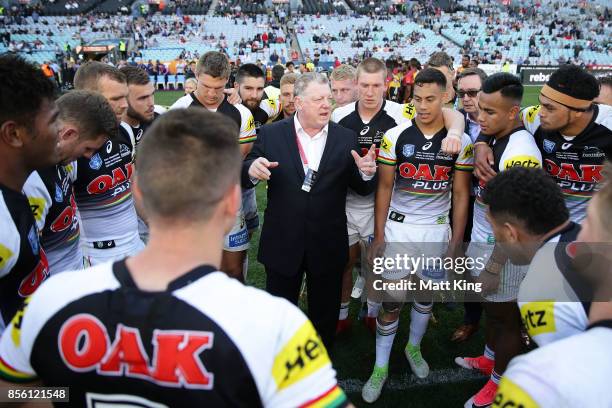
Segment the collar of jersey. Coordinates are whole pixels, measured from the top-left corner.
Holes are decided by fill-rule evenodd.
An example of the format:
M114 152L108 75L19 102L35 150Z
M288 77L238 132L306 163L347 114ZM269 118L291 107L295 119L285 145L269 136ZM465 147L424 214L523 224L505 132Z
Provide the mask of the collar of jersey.
M610 329L612 329L612 319L604 319L606 320L601 320L589 325L586 330L589 330L598 327L602 327Z
M217 271L217 268L210 265L201 265L196 267L168 283L166 292L172 292L189 285L194 282L211 273ZM124 287L132 288L140 290L134 281L130 272L127 267L125 258L123 260L113 263L113 272L116 278L120 283Z
M361 122L365 125L369 125L379 118L385 111L385 108L387 101L386 99L383 99L383 102L378 112L369 120L367 124L364 122L359 113L358 108L359 101L355 101L355 111Z
M553 235L547 238L540 246L540 248L557 236L560 236L571 230L576 228L580 229L580 225L575 223L572 221L570 221L567 226Z

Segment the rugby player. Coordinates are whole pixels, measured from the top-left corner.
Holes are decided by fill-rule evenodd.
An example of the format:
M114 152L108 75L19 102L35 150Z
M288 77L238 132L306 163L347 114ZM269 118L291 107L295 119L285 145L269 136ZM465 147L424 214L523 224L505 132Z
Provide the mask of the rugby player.
M82 227L81 241L86 265L93 265L122 258L136 253L142 249L144 245L139 236L137 215L134 205L131 188L131 178L133 171L133 158L135 146L135 141L121 125L116 135L110 139L88 159L83 157L77 159L74 187L75 200L81 217ZM127 98L129 91L125 75L116 68L97 61L91 61L82 65L76 72L74 83L76 89L99 92L105 97L113 109L119 125L128 108Z
M126 66L119 69L126 77L128 88L128 110L124 113L121 124L124 131L130 136L135 146L139 144L145 131L157 117L166 111L163 107L154 104L154 98L155 88L146 71L140 68L133 66ZM148 240L148 228L145 220L141 217L144 215L137 211L138 215L138 224L139 236L144 243ZM137 152L134 148L133 155Z
M522 344L520 329L520 317L516 303L519 286L526 272L526 266L517 266L507 262L500 249L495 247L494 231L486 218L486 206L483 201L483 195L486 190L486 183L481 180L476 195L471 241L467 253L471 259L487 259L485 269L475 267L470 273L483 283L484 309L487 314L486 329L486 345L483 355L475 358L456 357L455 362L464 368L477 369L491 377L481 390L466 402L465 407L486 407L492 403L501 376L509 360L520 352ZM479 108L478 118L482 133L491 137L490 143L494 153L494 169L499 172L518 166L533 168L541 168L542 158L532 135L519 125L518 118L523 92L523 87L519 78L507 73L497 73L484 80L478 102Z
M356 71L354 67L346 64L342 64L332 70L330 77L330 81L332 93L334 100L334 108L342 107L356 101L358 98L358 92L355 81L356 75Z
M0 331L1 333L23 302L26 297L32 294L49 275L47 259L39 240L39 233L34 216L27 198L22 192L24 184L34 170L43 169L57 164L60 160L60 152L58 148L58 119L59 111L54 101L55 91L53 83L47 79L41 70L17 55L4 53L0 58L0 128Z
M589 199L597 191L598 185L602 180L601 172L605 159L612 159L612 107L607 105L599 105L592 103L599 93L599 85L593 76L580 67L572 65L564 65L552 74L540 93L540 105L530 107L521 111L521 118L526 129L533 134L544 161L544 167L550 176L554 178L562 189L571 220L578 223L584 219ZM475 173L480 179L487 180L496 175L490 165L492 158L490 149L486 144L486 136L476 144Z
M83 254L80 244L80 230L78 213L72 185L76 178L78 157L89 160L106 141L117 134L118 128L116 117L110 105L103 96L98 93L87 91L72 91L59 98L56 102L59 112L59 136L60 164L33 172L28 179L23 189L29 200L41 232L41 244L47 256L50 274L83 268Z
M199 107L228 116L239 126L239 133L238 138L243 157L245 157L251 149L256 137L256 130L253 116L249 109L241 104L232 104L228 101L224 91L231 72L230 65L226 55L216 51L210 51L201 56L197 64L196 75L198 80L196 91L177 100L169 109L193 107ZM221 269L242 282L245 278L243 265L246 258L246 252L249 247L249 235L245 219L244 209L238 212L234 228L225 236L224 255Z
M384 99L387 69L383 61L375 58L367 58L359 64L356 70L355 84L358 90L358 101L336 108L333 113L331 120L353 131L358 134L358 142L364 155L373 144L379 149L383 135L389 130L414 118L417 113L413 104L402 104ZM360 245L365 245L372 241L374 233L374 193L368 196L362 196L349 189L347 196L346 208L349 243L349 260L344 272L341 304L337 332L343 332L350 327L348 313L352 282L352 273L360 253ZM463 119L462 115L449 109L443 109L443 118L451 135L461 135L463 131ZM376 325L376 317L379 311L380 301L374 295L368 298L368 310L365 322L374 332Z
M273 122L276 122L290 117L294 114L296 110L294 102L294 86L296 81L298 77L297 74L291 73L287 73L281 78L280 83L280 93L279 100L282 110L280 114L275 118Z
M531 338L540 346L584 331L588 324L588 312L592 295L590 286L577 274L573 265L574 243L580 230L579 225L571 222L560 188L544 171L538 171L517 167L499 174L487 184L484 201L488 206L487 217L492 227L497 242L515 265L530 265L526 276L520 286L518 301L523 323Z
M496 408L515 406L528 408L535 407L579 407L612 407L612 395L609 391L609 379L612 375L612 362L609 349L612 341L612 304L609 300L612 293L612 262L610 247L612 243L612 185L608 182L589 202L587 213L577 240L580 246L588 248L588 258L597 257L599 262L589 263L587 267L575 269L595 290L589 313L589 324L585 332L564 339L535 350L512 360L503 378L492 406Z
M82 272L70 272L53 276L16 316L0 341L0 377L12 382L37 381L45 386L70 386L70 401L66 406L78 407L91 406L197 406L344 407L349 403L338 385L327 352L311 323L298 308L284 300L245 286L220 271L223 237L232 227L240 206L239 170L242 159L236 139L239 127L229 118L197 109L182 109L167 113L154 123L141 143L134 186L135 195L149 216L150 240L143 252L127 259L94 267ZM260 319L273 313L276 319ZM0 380L0 387L11 385ZM81 344L84 337L88 346Z
M273 121L281 113L281 107L279 101L268 97L264 91L265 81L265 77L264 73L256 64L242 64L237 71L234 86L244 106L248 108L253 116L256 132L265 124ZM242 189L242 204L247 228L250 236L258 229L260 223L257 208L255 189Z
M469 136L462 134L462 154L452 156L441 151L443 141L448 131L444 128L443 105L446 98L446 77L436 69L424 69L415 78L414 100L417 116L412 122L406 122L388 131L381 141L378 160L380 164L378 188L376 194L374 239L371 246L371 258L383 255L392 258L399 253L431 256L441 258L447 251L451 253L461 245L467 218L470 190L473 150ZM397 332L402 304L407 300L406 291L387 292L377 319L376 346L376 360L372 374L362 390L362 398L369 403L377 401L388 375L388 363L393 341ZM414 302L411 312L410 337L404 351L413 372L419 378L428 377L429 367L421 354L420 343L426 331L433 305L432 299L425 302L420 299ZM446 279L444 269L432 267L415 271L419 279L438 281ZM412 271L392 269L382 272L382 280L398 282L407 277ZM452 237L448 218L452 203L453 232ZM385 243L391 243L385 250Z

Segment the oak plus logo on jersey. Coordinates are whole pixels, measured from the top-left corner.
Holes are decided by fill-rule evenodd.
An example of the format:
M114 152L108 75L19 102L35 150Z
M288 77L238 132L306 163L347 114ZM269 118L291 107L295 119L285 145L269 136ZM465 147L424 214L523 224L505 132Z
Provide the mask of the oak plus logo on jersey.
M101 194L124 183L124 182L129 181L132 175L133 171L132 163L127 163L125 166L125 173L120 166L113 169L111 175L105 174L99 176L89 183L87 187L87 192L90 194Z
M145 350L139 329L118 324L114 338L112 342L105 325L92 314L78 314L68 319L61 327L58 338L58 347L62 360L70 370L83 373L93 371L102 376L116 377L121 376L142 379L166 387L211 390L214 383L214 374L207 371L200 358L200 354L213 346L214 332L179 330L154 330L152 335L153 355L150 359Z
M578 170L572 163L556 163L552 160L546 158L545 163L547 172L552 176L558 179L573 182L598 183L603 179L602 173L603 165L593 164L582 164L578 166Z

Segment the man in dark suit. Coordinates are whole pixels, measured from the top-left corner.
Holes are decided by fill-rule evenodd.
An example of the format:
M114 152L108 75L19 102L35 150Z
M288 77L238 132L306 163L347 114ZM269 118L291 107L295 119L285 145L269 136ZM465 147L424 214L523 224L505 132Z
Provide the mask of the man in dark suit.
M308 314L327 347L332 347L339 308L342 272L348 257L348 240L346 226L345 204L348 186L364 196L375 189L374 177L376 170L374 145L364 157L359 157L356 133L330 122L332 97L327 78L322 74L306 73L297 80L294 87L296 113L293 117L262 127L252 150L245 160L242 170L242 183L245 188L253 187L260 180L268 180L267 205L260 241L258 259L266 268L267 279L266 286L268 292L297 304L304 271L307 277Z

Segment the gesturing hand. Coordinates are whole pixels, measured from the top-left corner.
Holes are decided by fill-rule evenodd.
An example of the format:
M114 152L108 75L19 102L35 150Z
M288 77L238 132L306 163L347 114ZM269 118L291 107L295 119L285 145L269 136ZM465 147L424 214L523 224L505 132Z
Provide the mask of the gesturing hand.
M351 153L359 170L363 173L368 176L373 176L376 172L376 153L375 146L373 143L372 145L366 154L362 157L355 151L351 149Z
M248 173L250 177L260 180L269 180L271 175L270 169L279 166L279 162L269 162L265 157L260 157L255 159L249 168Z
M223 93L227 95L227 101L232 105L236 105L242 103L242 100L238 92L235 88L228 88L230 89L225 89Z

